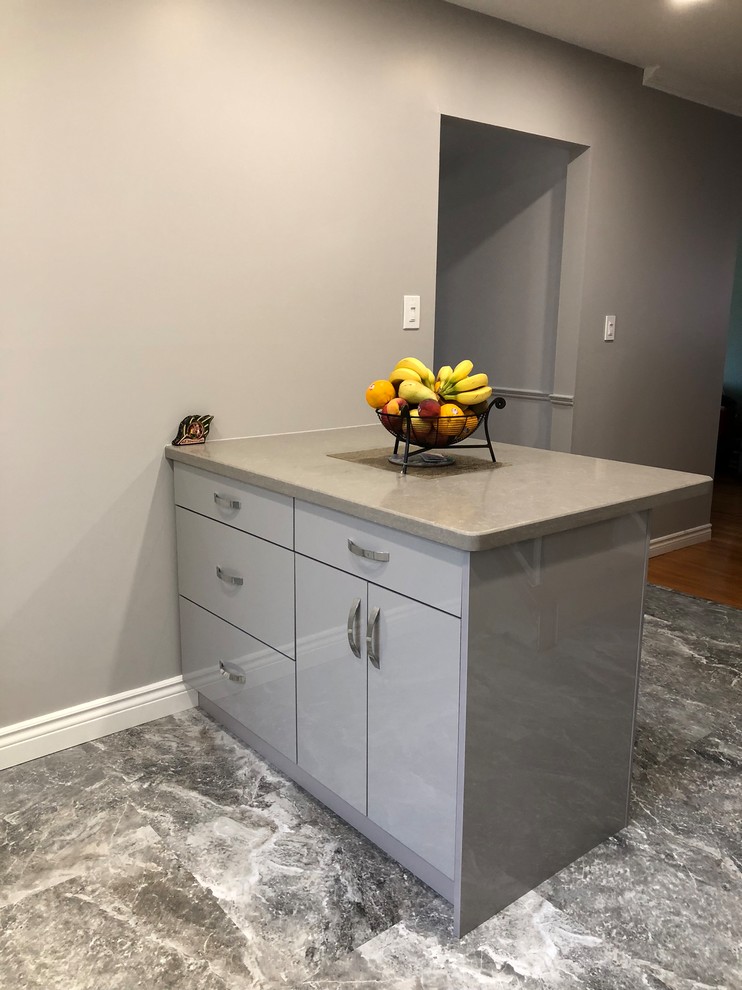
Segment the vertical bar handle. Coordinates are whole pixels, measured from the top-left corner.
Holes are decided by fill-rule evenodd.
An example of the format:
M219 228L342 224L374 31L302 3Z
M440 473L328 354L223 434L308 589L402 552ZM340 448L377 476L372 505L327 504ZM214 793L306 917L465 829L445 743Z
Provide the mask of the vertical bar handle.
M368 659L375 668L380 669L380 659L378 651L378 621L380 614L380 607L374 607L369 616L367 628L366 642Z
M357 631L359 627L361 600L360 598L355 598L350 608L347 621L347 636L349 645L354 657L361 658L361 648L358 642Z

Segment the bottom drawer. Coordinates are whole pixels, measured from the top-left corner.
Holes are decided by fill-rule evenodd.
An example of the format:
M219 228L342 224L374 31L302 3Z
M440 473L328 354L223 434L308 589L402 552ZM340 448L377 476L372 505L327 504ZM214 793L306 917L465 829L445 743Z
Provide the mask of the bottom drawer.
M183 677L186 683L236 719L244 726L291 760L296 761L295 663L281 654L186 599L180 598L180 615Z

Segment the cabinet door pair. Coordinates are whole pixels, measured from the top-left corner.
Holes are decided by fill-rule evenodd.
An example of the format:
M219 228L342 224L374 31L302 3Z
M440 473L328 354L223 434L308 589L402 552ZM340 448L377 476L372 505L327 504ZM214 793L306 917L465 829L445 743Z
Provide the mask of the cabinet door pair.
M459 691L460 619L313 560L296 555L297 715L297 748L299 765L331 790L438 869L452 878L455 824Z

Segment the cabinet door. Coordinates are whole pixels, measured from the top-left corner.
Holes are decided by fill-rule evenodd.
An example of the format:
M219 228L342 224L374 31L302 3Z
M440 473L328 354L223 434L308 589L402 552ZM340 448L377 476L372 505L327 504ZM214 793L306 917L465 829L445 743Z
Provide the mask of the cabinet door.
M186 682L292 761L296 761L295 694L295 665L293 661L181 596L180 613L183 675Z
M368 664L368 817L451 879L454 874L459 689L460 619L375 586L369 586L369 616L373 620L377 607L379 611L372 637L379 665Z
M296 555L297 711L297 763L319 781L362 813L366 812L366 701L367 679L365 653L362 647L366 626L366 582L316 561ZM350 641L356 644L360 656L355 656Z

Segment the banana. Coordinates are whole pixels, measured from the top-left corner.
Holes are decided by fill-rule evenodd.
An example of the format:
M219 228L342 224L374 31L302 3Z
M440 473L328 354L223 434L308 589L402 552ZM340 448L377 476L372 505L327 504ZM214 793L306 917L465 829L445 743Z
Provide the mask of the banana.
M472 391L488 385L488 378L487 374L481 373L476 375L464 378L454 384L454 391L457 393Z
M458 364L453 370L450 380L453 384L467 377L471 372L473 368L473 362L469 360L464 360Z
M403 381L399 384L398 391L400 397L405 399L409 403L417 405L425 399L437 399L436 393L422 383L414 381L408 379Z
M456 402L469 406L478 404L487 400L492 396L492 387L485 386L480 388L456 394Z
M418 359L411 357L406 357L397 363L396 368L404 367L409 368L417 372L420 377L421 381L430 387L434 384L435 378L433 372Z
M389 376L388 380L394 384L401 381L409 380L421 383L422 380L419 374L414 370L408 367L403 367L397 366Z
M435 387L435 391L445 390L448 384L450 378L453 373L453 370L451 366L441 366L436 377Z

